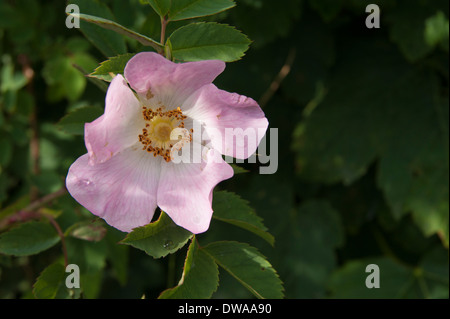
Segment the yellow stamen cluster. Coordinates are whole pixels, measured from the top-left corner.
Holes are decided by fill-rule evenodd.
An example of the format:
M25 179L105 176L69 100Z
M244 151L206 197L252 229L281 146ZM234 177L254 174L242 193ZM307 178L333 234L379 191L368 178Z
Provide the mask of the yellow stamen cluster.
M178 109L167 111L168 112L163 112L161 107L155 110L154 112L152 109L148 109L145 107L143 107L143 113L142 111L145 120L147 121L151 121L157 116L161 117L174 118L180 121L183 121L188 117L184 115L179 107L176 108ZM182 122L183 124L184 126L184 122Z
M159 155L163 157L166 162L171 162L171 152L177 142L182 141L192 141L192 137L193 129L190 129L189 136L182 137L175 140L171 140L171 133L176 128L185 128L185 124L184 121L188 118L182 112L180 108L163 112L162 108L155 109L155 111L144 106L142 112L146 125L141 134L138 136L139 140L143 145L143 149L150 153L155 157Z

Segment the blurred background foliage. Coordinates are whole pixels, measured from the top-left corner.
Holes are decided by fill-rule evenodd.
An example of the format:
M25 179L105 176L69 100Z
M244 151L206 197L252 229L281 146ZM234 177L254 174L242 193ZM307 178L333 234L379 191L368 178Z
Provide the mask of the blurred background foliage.
M227 70L214 82L221 88L258 99L273 129L278 128L278 172L272 175L260 175L256 164L239 164L249 171L220 184L220 188L235 192L249 203L275 237L274 247L247 232L214 220L209 231L199 237L203 242L225 239L248 241L263 252L284 281L286 298L448 298L449 186L448 42L449 28L449 2L444 0L279 0L237 0L237 7L208 19L231 24L248 35L254 43L241 61L227 64ZM90 29L98 26L83 27L83 32L65 27L65 1L0 0L0 232L14 224L13 215L38 198L62 189L69 165L85 152L82 123L63 118L69 112L76 111L92 120L102 114L106 85L85 76L108 57L123 53L150 50L135 41L103 29L101 38L93 39ZM124 235L105 225L107 232L99 231L98 238L68 237L66 243L70 262L80 264L85 298L123 298L157 297L160 292L178 281L184 258L183 252L157 261L141 251L116 244ZM0 256L0 298L33 298L33 285L42 270L62 256L60 244L40 254L26 257ZM140 33L159 39L160 21L149 5L139 0L80 1L84 12L108 18ZM56 219L63 230L93 217L66 194L51 202L45 212ZM220 287L213 298L250 298L251 294L229 275L220 273ZM375 2L381 9L381 29L367 29L365 6ZM367 289L365 266L372 263L380 265L381 289ZM172 22L168 34L185 22Z

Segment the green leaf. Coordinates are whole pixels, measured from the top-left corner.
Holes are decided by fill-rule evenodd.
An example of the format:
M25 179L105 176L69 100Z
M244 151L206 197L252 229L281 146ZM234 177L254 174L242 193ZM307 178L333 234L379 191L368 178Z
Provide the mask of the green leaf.
M283 298L283 288L282 283L277 274L265 257L254 248L245 243L220 241L209 244L202 249L214 259L216 263L224 269L236 279L253 294L260 299L271 298Z
M175 21L211 15L233 8L236 4L231 0L179 0L173 1L169 13L169 20Z
M72 57L61 55L57 55L57 56L47 61L46 62L42 72L44 79L48 85L47 90L48 98L53 101L58 101L65 97L72 101L74 101L78 99L84 91L86 84L86 80L83 74L73 66L73 62Z
M74 52L72 56L71 57L71 61L73 66L76 66L77 69L84 74L88 72L86 70L90 71L95 69L98 65L98 61L89 54L88 54L84 52Z
M126 44L122 36L111 30L106 30L102 27L81 21L80 25L80 29L90 42L95 46L107 57L123 54L127 52ZM71 0L70 3L78 5L83 14L79 16L76 14L70 14L75 18L86 16L107 21L115 20L114 16L108 7L103 3L94 0ZM88 20L87 20L89 22L93 22Z
M55 229L49 224L45 222L40 222L32 221L20 225L0 235L0 253L9 255L22 256L34 255L50 248L60 241L60 239Z
M244 34L232 27L227 25L210 22L211 23L192 23L180 28L173 32L168 41L172 47L172 54L174 59L185 61L194 61L216 59L228 62L239 60L244 54L249 47L250 41Z
M291 217L288 222L289 226L285 231L286 233L284 245L279 247L279 255L282 259L284 268L279 270L285 282L286 291L289 292L288 298L326 298L325 286L331 274L337 265L336 248L343 244L344 236L344 232L339 213L326 201L312 200L304 202Z
M356 41L345 49L347 53L336 67L327 89L327 93L320 104L313 110L297 128L294 137L294 147L297 151L299 172L303 179L329 184L340 182L349 185L364 175L374 162L379 161L375 167L377 184L382 191L394 217L398 219L411 211L415 221L427 236L437 232L442 235L444 243L448 243L448 196L449 188L448 175L448 100L442 101L439 91L439 81L435 74L407 63L397 51L378 47L377 42ZM365 66L366 73L360 74L361 65ZM392 78L391 84L386 85L386 78ZM370 52L363 56L358 52Z
M265 240L271 245L274 246L274 238L271 234L267 232L267 229L264 225L261 218L254 213L252 209L248 204L249 203L233 193L224 191L214 192L213 199L213 212L214 210L213 218L225 222L229 223L247 230L259 236Z
M67 274L64 267L61 263L57 262L45 268L37 279L33 287L33 293L36 299L58 299L69 298L69 293L66 287L65 282Z
M84 127L85 123L91 122L103 114L104 112L103 108L96 106L87 106L78 108L64 116L57 124L60 129L70 134L80 135L84 135Z
M404 55L409 61L414 62L423 58L433 50L433 46L428 43L425 36L426 23L425 22L434 12L433 4L426 2L420 2L416 5L410 6L406 11L402 5L397 5L396 10L390 10L387 15L389 20L392 21L392 26L389 30L391 40L397 44Z
M385 257L370 258L352 261L348 262L333 274L329 283L329 287L332 298L346 299L349 298L369 299L380 298L384 299L401 298L411 298L415 299L422 298L438 298L447 299L449 294L448 255L448 251L439 246L427 253L417 267L409 267ZM376 288L368 289L365 284L366 278L371 274L365 270L368 264L376 264L379 268L379 279L380 288Z
M445 44L443 43L447 42L447 46L448 48L449 31L449 21L445 15L442 11L438 11L435 15L425 20L425 39L428 44L433 47L440 43Z
M4 207L0 210L0 220L2 220L11 215L23 209L27 206L28 206L30 202L29 195L24 195L8 206Z
M104 269L106 265L107 250L107 246L104 240L96 242L79 239L71 236L66 237L66 244L69 263L78 265L80 272L80 287L83 293L86 298L97 298L100 292L104 273Z
M145 46L150 46L157 50L164 48L161 44L154 40L144 35L140 34L125 27L113 21L106 19L90 15L84 14L77 14L73 13L72 16L79 18L83 20L100 26L101 27L129 37L136 40ZM123 54L126 52L115 52L115 54L110 54L106 56L115 56L119 54Z
M95 69L94 73L89 74L90 77L94 77L111 83L112 78L111 74L115 75L118 74L123 74L127 62L135 55L131 53L126 54L117 56L109 59L101 63L101 65Z
M449 261L448 250L444 249L441 247L436 247L429 250L422 259L416 272L419 276L418 280L420 281L422 291L425 293L424 297L429 298L449 299Z
M84 240L96 242L102 240L106 234L106 228L99 222L88 220L89 221L84 221L76 223L69 227L65 232L65 236L70 236Z
M86 86L86 80L82 74L76 69L71 65L65 74L65 79L61 84L65 93L65 94L69 101L76 101L81 95L83 93Z
M379 186L383 189L385 197L392 210L393 215L397 220L407 213L411 212L415 222L426 236L438 233L443 241L444 245L448 246L449 234L449 199L448 134L448 102L440 102L437 96L437 79L429 74L418 74L405 78L405 83L415 94L403 91L403 105L408 105L408 111L403 111L397 118L393 117L391 123L392 129L385 131L389 133L387 146L379 165L377 180Z
M183 247L192 236L192 233L180 227L173 222L168 215L162 212L158 220L145 226L136 228L126 236L122 243L127 244L144 251L155 258L163 257L170 253L172 253Z
M172 4L172 0L147 0L148 2L152 7L162 18L165 17L169 10Z
M23 73L14 70L14 65L12 60L9 55L5 55L1 57L2 66L0 74L0 92L4 93L8 91L17 91L23 87L27 84L27 80Z
M189 248L184 266L182 277L179 283L176 287L166 290L159 296L159 299L203 299L210 298L217 288L219 283L219 275L218 268L213 259L200 248L194 238Z
M331 297L340 299L355 298L361 299L372 298L402 298L407 291L414 280L412 272L408 269L388 258L374 258L351 261L346 264L333 274L329 283L329 288L331 292ZM370 264L374 264L378 266L380 271L380 288L374 288L370 289L366 287L366 279L370 272L366 273L366 267Z

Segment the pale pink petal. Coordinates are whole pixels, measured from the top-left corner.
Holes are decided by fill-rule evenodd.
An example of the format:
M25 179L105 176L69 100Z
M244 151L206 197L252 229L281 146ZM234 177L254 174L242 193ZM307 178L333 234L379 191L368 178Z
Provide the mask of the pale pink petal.
M178 64L170 61L157 53L149 52L141 52L130 59L125 68L124 74L131 87L143 98L153 99L155 100L152 106L163 105L169 108L175 108L180 106L190 95L203 86L211 83L219 74L223 72L225 65L224 61L214 60L182 63Z
M212 215L212 192L214 187L220 182L233 176L233 170L230 165L223 161L219 153L213 150L205 152L206 162L200 163L181 163L177 164L173 163L163 163L157 197L157 203L160 208L167 213L176 224L196 234L204 232L208 229Z
M235 93L231 93L218 89L215 85L211 84L203 87L190 97L182 106L183 112L192 119L202 124L211 142L211 147L221 152L221 154L241 159L247 158L254 154L268 127L268 121L257 102L250 98Z
M88 162L88 154L83 155L74 162L70 168L66 180L66 187L73 198L92 213L102 218L110 225L126 233L136 227L148 224L151 220L157 207L156 198L160 172L161 157L154 158L135 145L116 155L109 160L92 166Z
M107 92L105 104L105 110L104 114L92 122L85 124L85 143L88 151L90 164L102 163L110 159L113 155L134 144L138 141L138 137L145 124L141 111L141 104L127 84L125 80L121 75L117 75L111 82Z

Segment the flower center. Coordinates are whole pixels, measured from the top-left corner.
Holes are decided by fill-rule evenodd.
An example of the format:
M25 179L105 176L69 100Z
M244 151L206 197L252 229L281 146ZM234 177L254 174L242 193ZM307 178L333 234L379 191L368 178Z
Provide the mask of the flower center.
M156 124L155 127L155 137L161 141L166 142L170 140L170 134L173 129L172 125L169 123L168 123L161 121L161 123Z
M172 157L171 152L179 150L186 142L192 141L193 128L189 131L186 130L184 121L188 118L182 112L179 106L177 109L164 112L159 108L154 111L151 109L147 109L144 105L142 113L146 124L142 131L142 133L139 137L139 141L144 145L143 150L153 154L154 157L158 156L162 156L166 162L170 162ZM181 134L176 130L182 130ZM175 135L171 133L175 131Z

